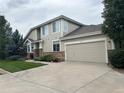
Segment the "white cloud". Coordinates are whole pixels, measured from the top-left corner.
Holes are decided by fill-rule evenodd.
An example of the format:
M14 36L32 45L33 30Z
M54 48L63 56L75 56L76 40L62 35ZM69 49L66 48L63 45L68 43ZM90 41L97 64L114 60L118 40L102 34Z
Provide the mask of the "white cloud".
M74 19L84 24L97 24L102 23L103 19L101 17L101 13L103 8L102 1L103 0L0 0L0 4L1 4L0 8L0 12L1 12L5 15L7 19L11 24L13 28L17 28L22 34L26 35L30 28L43 22L49 20L47 19L53 18L60 15L64 15Z

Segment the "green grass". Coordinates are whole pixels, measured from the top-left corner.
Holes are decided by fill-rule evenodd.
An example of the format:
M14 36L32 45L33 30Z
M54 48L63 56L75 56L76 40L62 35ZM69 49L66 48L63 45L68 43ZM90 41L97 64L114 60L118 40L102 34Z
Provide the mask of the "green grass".
M0 61L0 68L4 69L4 70L14 73L12 72L16 72L24 70L33 68L45 65L46 64L37 63L33 63L29 62L28 64L28 62L20 61L13 61L3 60L5 61L1 60Z

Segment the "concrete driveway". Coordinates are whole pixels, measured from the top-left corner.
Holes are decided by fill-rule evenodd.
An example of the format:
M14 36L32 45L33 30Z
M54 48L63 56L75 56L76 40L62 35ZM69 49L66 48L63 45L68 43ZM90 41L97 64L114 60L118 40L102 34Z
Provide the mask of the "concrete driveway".
M124 93L124 74L120 72L115 71L109 68L106 64L98 63L87 63L71 62L73 63L68 62L65 62L61 63L53 63L46 66L36 68L24 71L11 74L5 75L0 76L0 93Z

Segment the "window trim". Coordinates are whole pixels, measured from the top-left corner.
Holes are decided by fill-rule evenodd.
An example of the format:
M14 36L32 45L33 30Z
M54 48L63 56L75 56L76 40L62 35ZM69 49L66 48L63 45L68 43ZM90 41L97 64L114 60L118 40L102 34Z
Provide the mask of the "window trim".
M44 25L43 27L42 25L42 36L47 36L49 33L49 29L48 25ZM47 31L48 31L46 35L46 31L43 35L43 30L46 26L47 27Z
M55 52L60 52L61 50L61 41L58 39L54 40L52 40L52 51ZM53 46L54 41L55 42L58 41L59 43L59 51L54 51Z
M33 50L34 48L32 44L33 43L27 43L27 53L33 53ZM33 49L31 48L33 47Z
M27 44L27 53L30 53L30 44Z
M61 32L61 21L59 20L55 21L52 23L52 32L55 33ZM55 24L55 27L57 22L59 25L59 30L58 31L54 31L54 28L53 24Z
M63 32L65 33L69 32L69 23L67 21L63 21ZM64 27L67 26L67 31L65 31Z

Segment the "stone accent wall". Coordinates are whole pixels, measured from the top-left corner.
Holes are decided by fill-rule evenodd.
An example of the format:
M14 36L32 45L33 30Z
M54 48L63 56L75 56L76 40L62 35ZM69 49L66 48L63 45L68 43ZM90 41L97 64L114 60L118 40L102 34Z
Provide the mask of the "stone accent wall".
M39 49L39 55L40 57L43 56L43 49Z
M33 50L34 54L34 57L39 57L39 49L35 49Z
M33 59L34 55L33 57L33 53L27 53L27 59Z
M34 53L27 53L27 59L33 59L33 58L42 56L47 55L52 55L63 60L65 59L65 52L64 51L58 52L43 52L43 50L41 49L36 49L32 52Z
M64 60L65 58L65 52L63 51L59 52L44 52L43 55L54 55L56 57L60 58Z
M43 56L43 50L41 49L36 49L32 52L34 52L34 57L39 57Z

